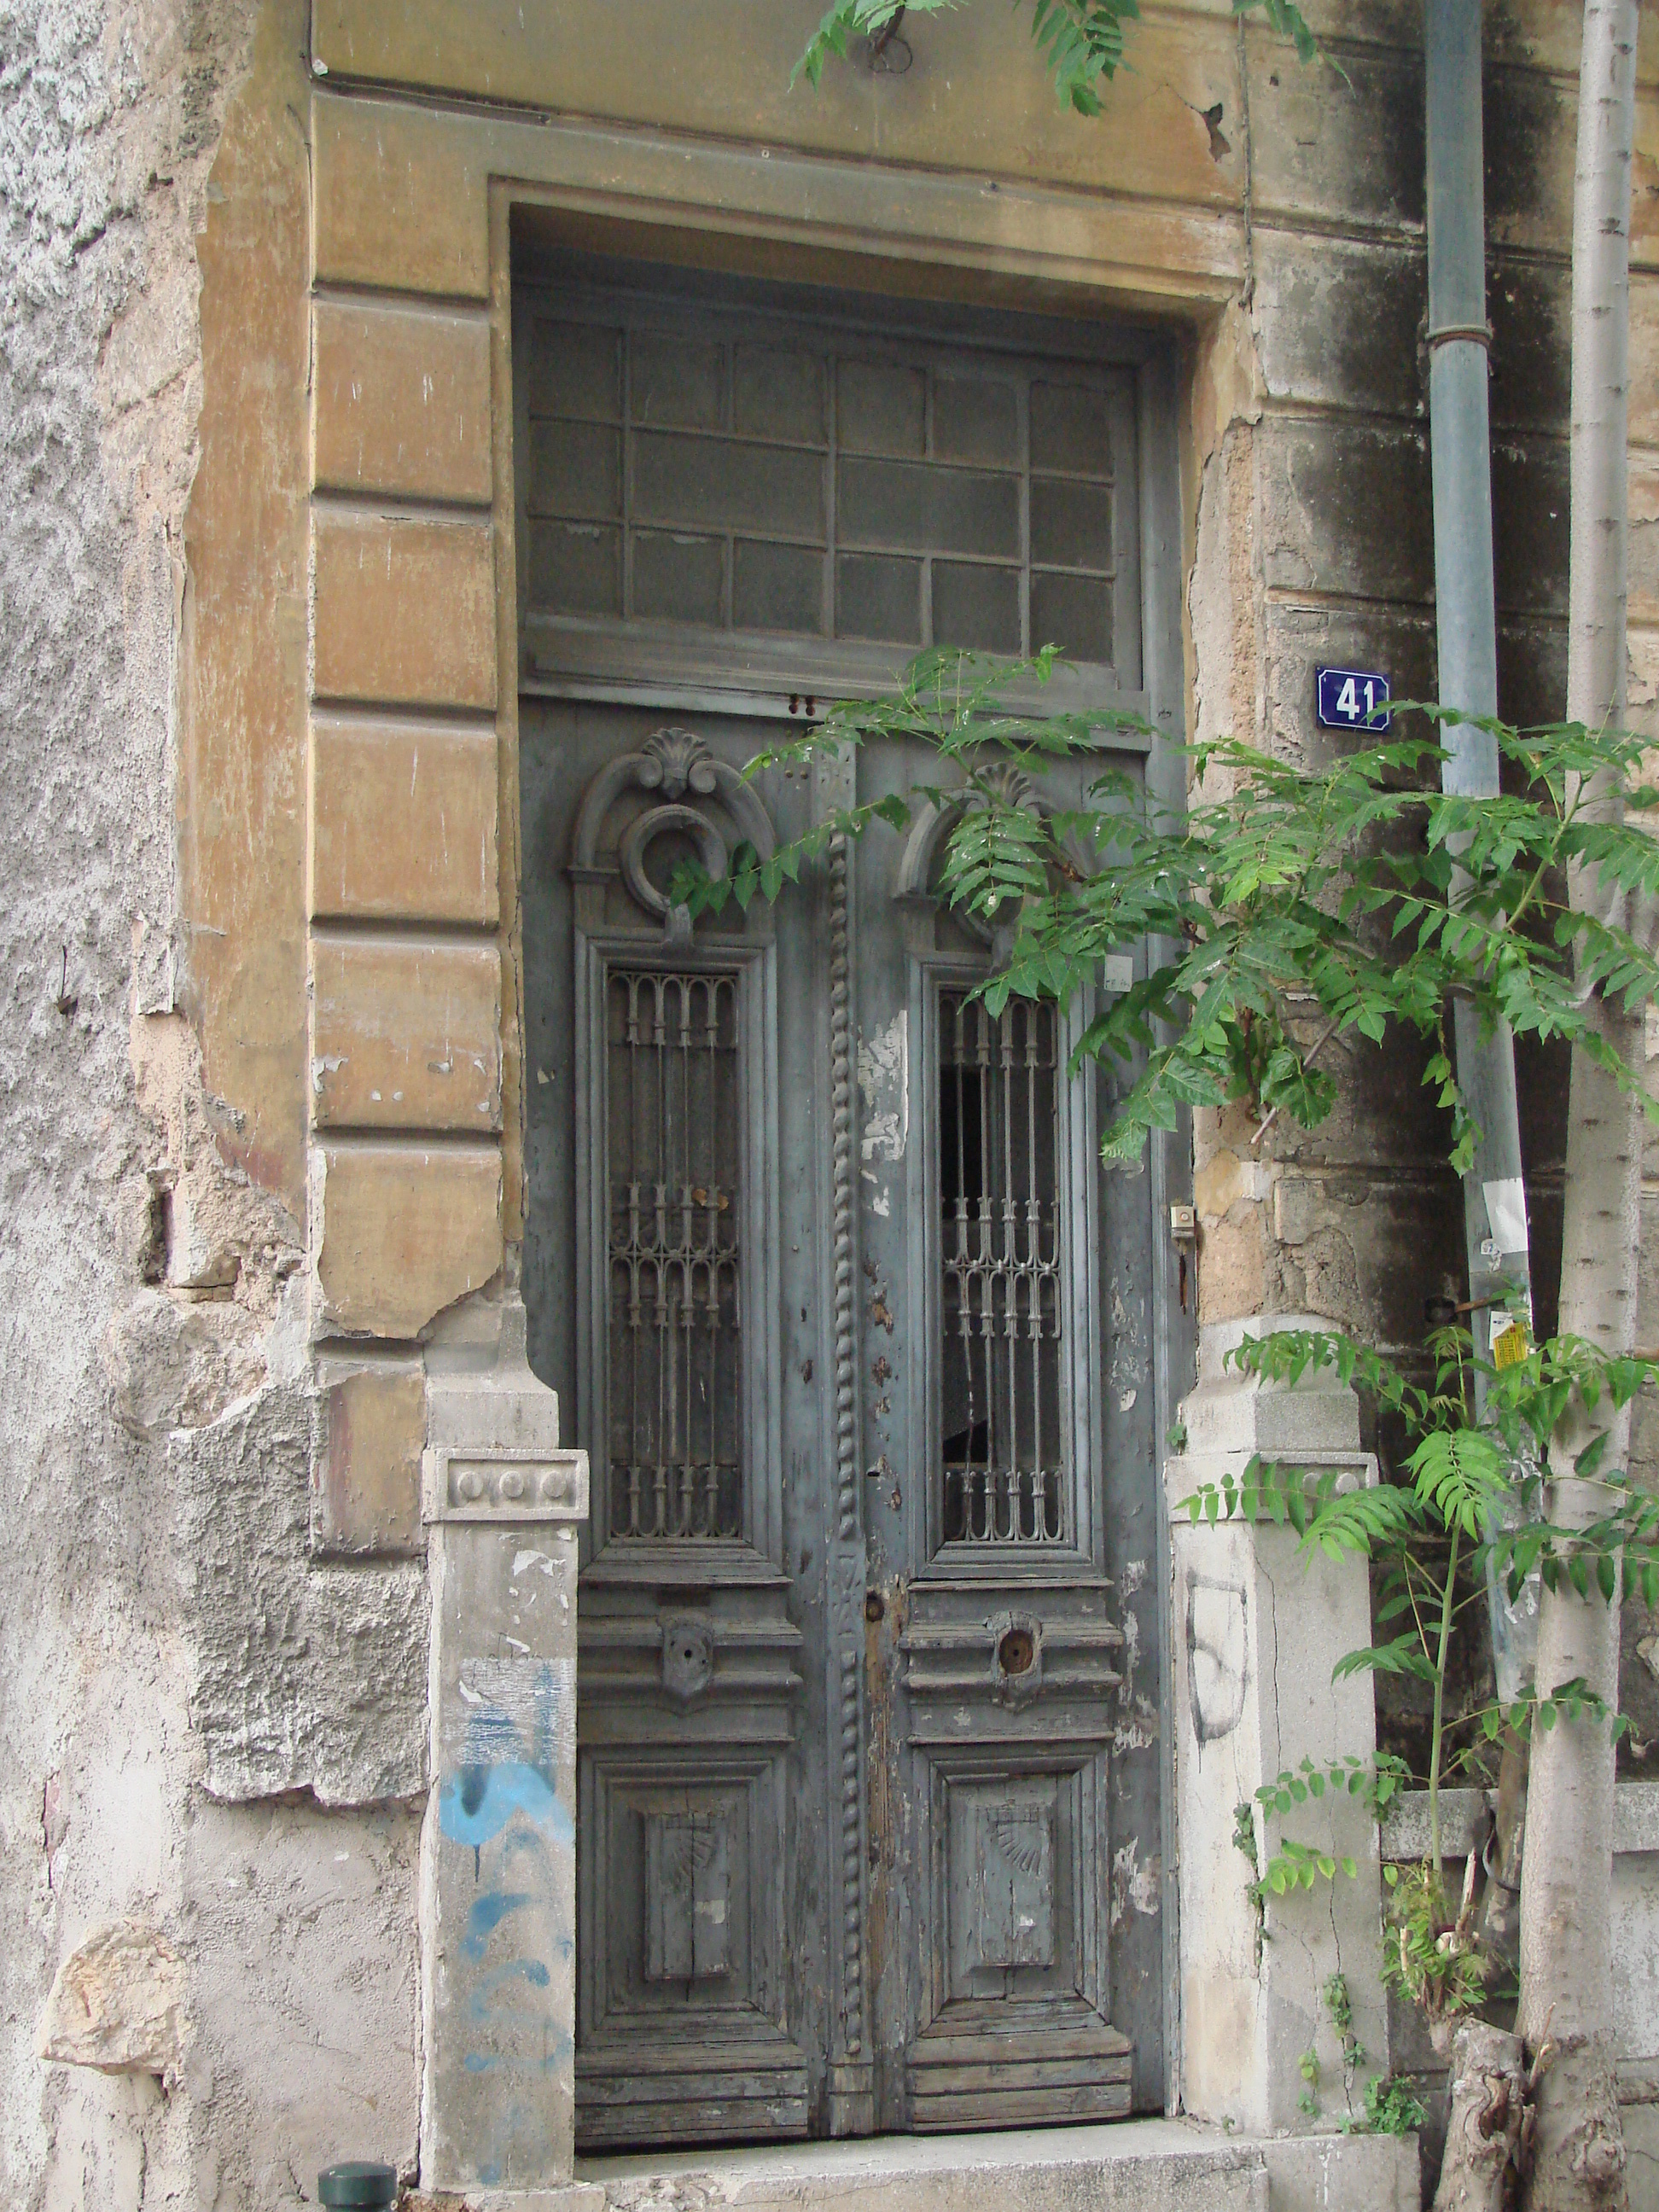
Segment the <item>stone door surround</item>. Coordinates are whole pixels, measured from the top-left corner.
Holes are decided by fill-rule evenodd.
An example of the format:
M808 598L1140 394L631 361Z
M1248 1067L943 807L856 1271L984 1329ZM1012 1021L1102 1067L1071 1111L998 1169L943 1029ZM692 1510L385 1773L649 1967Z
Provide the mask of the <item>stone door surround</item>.
M352 1550L349 1500L369 1498L375 1523L356 1549L384 1549L386 1516L418 1543L418 1516L375 1496L370 1458L427 1468L434 1579L434 1796L423 1926L428 1986L422 2170L428 2186L549 2186L571 2173L568 2026L544 2037L547 2125L520 2138L496 2121L526 2090L523 2037L470 2043L437 1978L481 1933L453 1917L441 1881L444 1792L479 1605L511 1611L518 1551L548 1553L553 1598L565 1593L562 1543L581 1488L572 1456L557 1452L556 1410L512 1350L522 1310L493 1304L523 1231L518 789L510 259L514 211L593 244L719 236L720 254L879 288L913 281L972 295L985 276L1054 305L1075 299L1214 310L1243 271L1243 223L1228 210L1190 215L1034 186L990 197L978 178L857 167L821 157L562 122L532 124L489 111L340 89L318 58L312 103L311 711L307 800L310 1006L310 1202L313 1354L351 1412L330 1438L331 1497L348 1503L332 1545ZM550 1543L494 1528L529 1511L496 1468L432 1467L456 1384L426 1341L436 1317L483 1291L497 1338L467 1389L535 1430L532 1474L563 1467L562 1494L532 1500ZM531 1639L545 1685L574 1668L574 1610L547 1607ZM544 1899L546 2005L565 2003L570 1922ZM551 1729L552 1806L572 1802L563 1722ZM470 1612L450 1600L477 1581Z

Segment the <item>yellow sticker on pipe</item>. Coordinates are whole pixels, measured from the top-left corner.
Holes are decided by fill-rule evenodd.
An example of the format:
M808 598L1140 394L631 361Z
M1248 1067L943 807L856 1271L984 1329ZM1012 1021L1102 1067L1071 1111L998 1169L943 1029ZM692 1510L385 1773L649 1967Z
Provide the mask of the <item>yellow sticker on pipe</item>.
M1500 1371L1522 1363L1528 1355L1528 1334L1524 1322L1513 1315L1504 1313L1495 1316L1492 1324L1491 1347L1493 1364Z

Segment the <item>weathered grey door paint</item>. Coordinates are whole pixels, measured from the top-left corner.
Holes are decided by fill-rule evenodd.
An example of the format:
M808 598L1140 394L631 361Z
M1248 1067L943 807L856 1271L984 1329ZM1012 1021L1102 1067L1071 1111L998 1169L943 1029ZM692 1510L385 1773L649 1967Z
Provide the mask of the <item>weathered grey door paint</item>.
M951 811L836 848L778 899L689 922L666 896L677 853L720 868L738 847L788 843L831 806L935 779L936 764L876 747L856 762L738 773L836 673L842 573L846 501L824 541L821 629L799 639L687 623L679 681L666 629L630 613L542 619L526 550L526 689L521 705L530 1214L526 1282L536 1368L574 1405L594 1483L580 1595L578 2136L587 2145L1035 2124L1161 2108L1164 2094L1157 1330L1152 1173L1103 1174L1096 1075L1067 1073L1072 1030L1048 1009L989 1018L971 994L995 949L940 909L930 890ZM605 510L559 526L617 534L618 592L631 589L641 441L627 428L644 348L593 340L591 327L546 350L618 380L521 499L525 549L536 526L536 482ZM1135 378L1122 373L1103 480L1115 483L1109 592L1122 698L1158 709L1142 672ZM826 505L836 506L839 380L860 353L921 377L920 471L933 456L944 378L972 382L980 357L918 344L897 354L842 327L826 375ZM734 448L744 343L787 352L789 331L696 325L718 434ZM744 543L713 490L691 483L708 539L726 526L720 605L730 616ZM1033 620L1030 501L1065 495L1028 467L1018 490L1021 624ZM520 314L521 450L531 445L535 308ZM1069 765L1029 799L1062 804L1086 772ZM917 498L945 512L967 465ZM810 503L787 520L792 555L815 526ZM803 670L795 699L773 689L793 648ZM659 478L685 483L684 456L654 452ZM945 605L921 556L923 616ZM985 449L987 408L957 410ZM852 645L842 673L876 681ZM1036 451L1020 398L1022 457Z

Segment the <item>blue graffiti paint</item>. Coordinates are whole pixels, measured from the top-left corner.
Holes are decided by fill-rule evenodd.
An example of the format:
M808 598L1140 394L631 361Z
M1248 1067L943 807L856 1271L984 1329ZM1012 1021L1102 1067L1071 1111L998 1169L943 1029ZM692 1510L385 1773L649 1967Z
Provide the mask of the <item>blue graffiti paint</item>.
M491 1892L475 1900L469 1913L467 1932L461 1943L462 1953L470 1960L478 1963L484 1958L488 1937L506 1915L535 1901L530 1893Z
M520 1959L504 1963L482 1978L469 2001L469 2012L476 2022L488 2022L496 1997L506 1984L514 1980L521 1980L533 1988L546 1990L551 1981L548 1967L538 1960Z
M560 1723L564 1695L563 1687L552 1668L544 1662L540 1668L535 1694L535 1763L548 1774L556 1772L560 1755Z
M470 2051L465 2055L463 2063L465 2070L475 2075L492 2070L498 2062L495 2055Z
M478 1849L498 1836L516 1813L523 1813L534 1825L549 1832L556 1841L574 1848L574 1823L543 1771L516 1760L488 1766L468 1765L441 1787L439 1806L441 1832L449 1840Z
M528 1856L535 1862L538 1869L551 1876L554 1867L547 1835L543 1832L520 1823L505 1833L501 1841L501 1855L503 1864L518 1856Z
M570 1684L550 1663L542 1662L526 1689L524 1703L511 1709L490 1701L471 1705L465 1717L465 1763L485 1769L515 1757L525 1757L550 1778L557 1771L563 1747L561 1722L568 1709Z

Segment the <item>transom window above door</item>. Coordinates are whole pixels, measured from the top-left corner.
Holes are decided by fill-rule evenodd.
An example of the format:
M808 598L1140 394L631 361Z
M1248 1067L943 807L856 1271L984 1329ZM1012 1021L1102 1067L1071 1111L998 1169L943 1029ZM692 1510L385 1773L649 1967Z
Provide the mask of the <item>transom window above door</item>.
M1103 690L1134 690L1140 681L1134 370L1115 363L901 338L888 332L617 293L586 297L562 288L526 298L520 311L521 556L528 671L568 669L611 635L653 628L696 657L787 647L797 664L805 643L826 686L900 665L928 645L1019 657L1053 643Z

